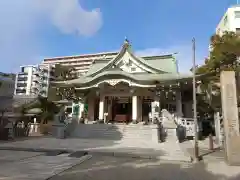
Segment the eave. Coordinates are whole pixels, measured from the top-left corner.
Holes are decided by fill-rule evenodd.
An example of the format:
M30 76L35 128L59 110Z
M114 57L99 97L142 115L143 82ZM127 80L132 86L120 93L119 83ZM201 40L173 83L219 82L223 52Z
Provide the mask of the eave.
M55 82L54 83L55 86L68 87L83 87L87 88L88 87L92 87L110 80L117 80L126 81L143 86L147 86L147 85L151 86L155 86L161 84L168 84L187 81L192 81L192 76L188 74L187 75L179 74L150 74L132 74L121 71L106 71L99 74L94 77L83 77L76 79L67 81Z

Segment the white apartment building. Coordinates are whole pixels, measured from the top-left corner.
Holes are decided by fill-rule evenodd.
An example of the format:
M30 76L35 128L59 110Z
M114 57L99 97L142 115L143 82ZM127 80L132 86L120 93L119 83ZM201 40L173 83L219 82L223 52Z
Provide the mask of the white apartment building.
M60 64L64 66L72 66L76 69L78 76L80 76L86 73L91 65L96 60L108 61L113 58L119 53L117 52L102 52L104 53L89 54L72 56L56 57L52 58L48 58L44 59L43 64Z
M40 95L46 97L47 97L48 93L49 85L51 80L54 80L54 66L53 66L49 64L42 64L40 65L35 65L21 66L20 68L20 72L16 74L15 89L14 95L28 95L30 96L35 95Z
M226 31L231 31L236 33L240 35L240 5L236 5L227 9L227 10L224 15L221 19L219 24L218 25L216 29L216 34L221 35Z

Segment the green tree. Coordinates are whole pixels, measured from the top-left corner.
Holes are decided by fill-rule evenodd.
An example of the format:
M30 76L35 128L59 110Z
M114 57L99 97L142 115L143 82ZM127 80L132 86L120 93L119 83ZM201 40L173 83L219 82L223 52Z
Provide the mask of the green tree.
M74 87L66 87L62 85L66 83L66 81L67 81L78 78L77 77L76 72L73 66L63 66L59 64L58 63L55 67L55 79L50 86L48 98L49 101L57 101L61 100L70 99L74 97L75 95L75 91Z
M221 103L220 98L220 72L224 70L231 70L236 72L240 71L239 63L240 49L240 40L239 36L232 32L226 32L221 36L217 35L213 35L210 40L210 46L211 50L208 58L206 58L203 65L197 66L196 70L196 74L207 74L207 76L204 76L201 80L200 88L202 93L200 95L199 101L203 101L209 105L213 109L220 108Z
M49 122L47 121L52 121L54 118L54 114L58 113L60 109L59 105L58 107L54 102L48 100L48 98L40 96L38 96L37 101L35 103L28 107L27 111L32 110L39 110L41 111L37 112L41 120L41 124L46 124Z
M231 70L239 72L238 71L240 70L238 57L240 56L240 40L239 36L232 32L225 32L222 36L216 35L212 36L210 42L210 47L211 49L209 57L205 59L205 60L204 64L198 67L196 73L199 74L205 73L209 73L212 75L207 79L210 80L219 81L219 76L221 71L224 70Z

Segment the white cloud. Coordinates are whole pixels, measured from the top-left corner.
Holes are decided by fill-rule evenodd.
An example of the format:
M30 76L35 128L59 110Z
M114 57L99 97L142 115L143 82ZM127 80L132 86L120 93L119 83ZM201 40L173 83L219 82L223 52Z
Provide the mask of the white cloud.
M169 46L165 48L149 48L141 50L136 51L136 54L140 56L141 56L150 55L148 56L155 55L163 55L177 53L176 55L175 55L178 62L180 72L189 72L189 71L192 66L192 49L191 44L187 45L179 45ZM207 52L205 52L202 50L197 50L196 53L196 64L202 64L207 54Z
M67 34L76 33L82 35L88 36L93 34L95 33L101 28L102 24L102 19L100 9L94 9L90 11L83 9L79 2L79 0L35 0L38 10L40 10L40 13L45 13L46 17L50 19L48 20L54 25L62 32Z
M39 63L40 59L36 60L36 57L40 57L44 47L39 42L43 28L43 26L52 25L56 27L61 32L67 34L72 34L86 36L90 36L96 33L102 27L102 19L100 9L94 9L89 11L84 9L81 5L78 0L23 0L19 1L13 0L0 0L0 47L1 63L3 62L6 64L1 64L0 71L16 71L19 66L23 64L32 64Z

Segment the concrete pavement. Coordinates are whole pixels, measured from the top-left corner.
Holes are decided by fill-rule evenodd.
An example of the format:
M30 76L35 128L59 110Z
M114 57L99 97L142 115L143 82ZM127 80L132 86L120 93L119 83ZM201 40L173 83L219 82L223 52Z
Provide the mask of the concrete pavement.
M80 179L85 180L120 180L124 179L139 180L161 180L159 179L168 180L232 180L240 180L240 167L228 167L224 162L220 162L206 163L202 162L198 164L194 164L183 162L154 160L122 158L112 157L97 156L93 156L91 159L79 165L77 165L49 179L52 180L76 180Z
M90 179L93 180L124 179L137 179L142 180L153 179L176 180L174 179L193 180L236 180L240 179L240 167L228 166L222 161L217 161L201 162L197 164L194 164L186 162L172 161L167 161L155 159L148 159L106 156L97 154L83 156L82 152L66 153L61 154L61 152L33 152L11 151L0 151L0 179L23 180L46 180L44 179L56 180L81 179L86 180Z
M16 151L0 151L0 179L13 180L44 180L65 170L90 158L92 156L76 157L70 157L69 154L54 155L50 155L45 153L30 152Z
M179 143L175 142L167 142L156 144L158 143L146 142L141 142L117 141L111 140L89 139L70 138L64 139L58 139L49 137L33 139L28 139L20 141L11 142L5 143L0 143L0 150L11 150L36 151L42 152L43 151L64 151L71 152L80 151L92 153L97 153L109 155L120 156L129 156L147 158L152 158L166 160L187 161L187 162L191 161L190 155L183 149Z

